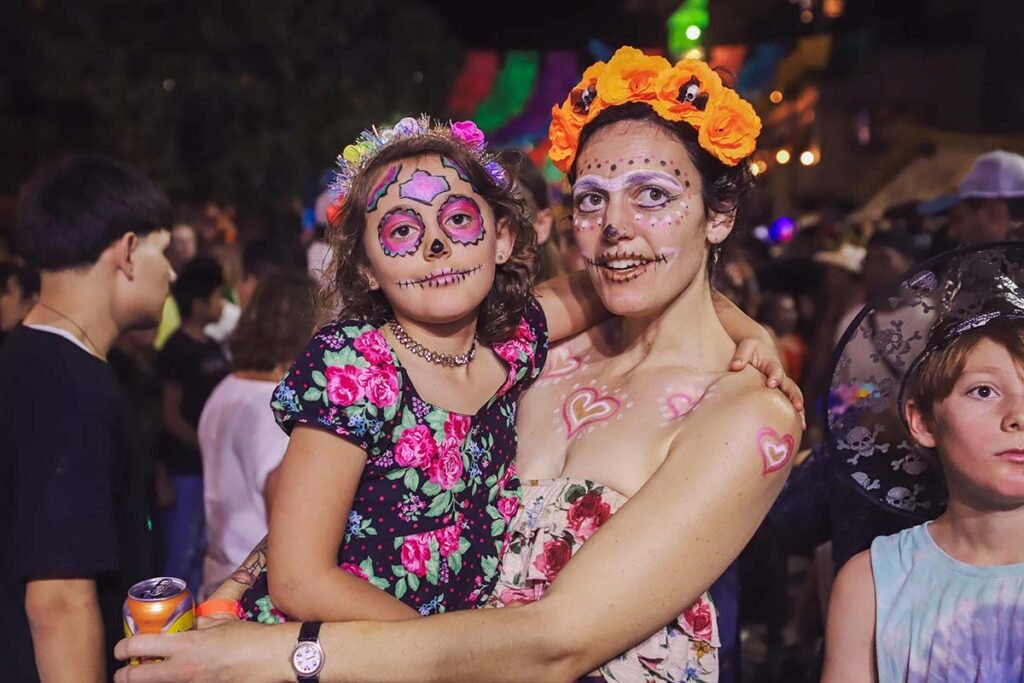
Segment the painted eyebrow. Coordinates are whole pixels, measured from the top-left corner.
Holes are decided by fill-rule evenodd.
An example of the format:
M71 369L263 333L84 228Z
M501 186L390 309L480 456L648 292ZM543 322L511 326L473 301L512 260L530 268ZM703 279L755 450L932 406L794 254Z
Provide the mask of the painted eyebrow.
M648 183L653 181L665 184L671 190L675 192L683 192L683 187L673 177L664 172L653 170L635 170L613 179L609 179L591 174L579 179L573 189L573 194L583 191L598 190L609 192L620 190L632 186Z

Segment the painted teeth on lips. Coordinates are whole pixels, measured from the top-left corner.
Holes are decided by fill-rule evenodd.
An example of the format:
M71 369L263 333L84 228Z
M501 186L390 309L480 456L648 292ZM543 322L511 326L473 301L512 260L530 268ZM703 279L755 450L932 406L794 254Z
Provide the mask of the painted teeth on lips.
M614 254L602 256L597 259L586 259L592 267L593 266L622 271L628 270L654 262L666 260L662 257L649 258L638 254L629 253L631 254Z
M436 271L422 278L415 280L400 281L398 284L402 287L418 287L422 288L435 287L440 287L458 283L462 281L477 271L482 267L478 265L474 267L460 270L451 268L444 268Z

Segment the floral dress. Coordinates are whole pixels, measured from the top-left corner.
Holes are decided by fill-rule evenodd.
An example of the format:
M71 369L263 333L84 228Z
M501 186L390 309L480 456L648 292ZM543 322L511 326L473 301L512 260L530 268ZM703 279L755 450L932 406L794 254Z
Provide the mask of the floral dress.
M288 433L297 423L322 428L362 448L368 458L349 513L347 530L337 556L339 567L400 599L424 615L481 606L494 587L509 522L518 507L519 484L513 465L517 444L515 428L517 401L524 388L541 372L547 351L547 324L537 302L531 301L511 339L491 347L508 366L507 381L473 416L451 412L422 400L391 347L376 328L361 321L344 321L319 330L277 388L271 402L279 423ZM266 570L243 596L240 610L244 619L273 624L288 619L270 601Z
M603 484L572 478L525 481L519 510L510 523L508 544L497 583L487 606L500 607L537 600L585 541L629 499ZM651 681L713 683L718 681L718 649L720 645L715 607L706 591L696 602L675 620L640 644L607 663L582 680L629 682Z

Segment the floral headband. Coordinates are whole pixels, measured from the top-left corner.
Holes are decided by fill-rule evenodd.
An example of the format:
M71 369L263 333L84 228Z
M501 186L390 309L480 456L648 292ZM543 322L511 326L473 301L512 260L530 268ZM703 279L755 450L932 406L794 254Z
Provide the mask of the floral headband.
M687 58L673 65L663 57L647 55L632 47L621 47L608 62L598 62L587 68L580 83L571 91L563 104L554 106L549 134L551 145L549 156L556 167L567 174L575 159L582 129L607 108L632 102L647 103L661 118L672 122L685 121L697 131L699 145L726 166L735 166L754 151L762 123L751 105L723 84L718 74L705 62Z
M345 200L349 194L356 179L380 153L384 148L396 141L421 136L441 138L458 142L479 162L496 185L503 188L510 187L508 176L503 166L487 153L484 133L471 121L464 121L443 123L431 120L426 114L417 118L405 117L391 127L373 127L362 132L355 142L345 147L337 159L337 168L329 188L333 198L326 212L328 224L335 226Z

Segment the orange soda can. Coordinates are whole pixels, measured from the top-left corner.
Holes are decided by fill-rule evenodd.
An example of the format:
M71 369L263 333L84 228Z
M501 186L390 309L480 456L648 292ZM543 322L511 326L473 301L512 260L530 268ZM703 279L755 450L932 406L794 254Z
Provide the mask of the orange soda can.
M125 634L129 637L138 634L176 633L195 629L194 601L185 581L174 577L157 577L138 582L129 589L127 598L123 606L123 618ZM131 665L139 664L139 660L133 659Z

